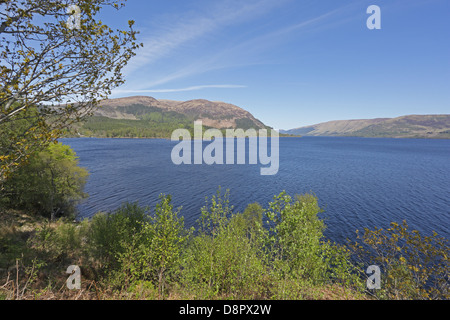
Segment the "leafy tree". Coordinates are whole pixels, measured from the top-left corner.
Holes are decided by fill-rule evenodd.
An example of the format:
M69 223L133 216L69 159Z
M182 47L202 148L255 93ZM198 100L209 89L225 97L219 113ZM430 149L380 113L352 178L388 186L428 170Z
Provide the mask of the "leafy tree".
M325 223L317 216L322 210L318 204L318 199L312 194L297 195L294 199L282 191L269 205L270 209L266 210L269 233L267 239L267 246L270 258L273 263L273 274L283 282L289 283L290 280L307 280L311 285L340 283L358 290L361 288L361 282L354 266L350 261L351 252L345 247L326 240L323 234Z
M164 289L168 277L176 274L179 270L182 250L186 243L189 237L189 233L184 228L184 217L178 217L179 210L174 211L171 202L171 196L160 195L160 201L156 206L155 214L151 217L151 222L144 227L147 234L147 240L152 239L147 247L148 257L150 257L153 268L156 272L158 278L157 282L160 297L164 298Z
M449 299L449 280L450 272L449 261L450 253L447 239L440 237L434 231L432 236L423 236L416 230L410 231L406 221L400 224L393 221L388 229L377 228L373 230L365 229L363 234L357 233L359 242L350 243L350 247L353 251L355 259L361 263L365 269L369 265L378 265L382 271L381 284L381 289L372 292L377 298L390 299Z
M13 172L10 167L18 168L31 153L42 150L42 141L47 140L49 141L56 138L55 132L48 132L45 124L38 127L33 127L33 123L29 120L38 117L39 111L35 108L30 108L22 113L22 119L16 119L16 121L4 123L0 125L0 171L3 170L3 180L9 176ZM2 178L0 178L0 191L2 186ZM17 102L15 105L19 105Z
M121 256L125 253L130 242L132 242L135 236L140 234L144 223L149 221L149 207L141 207L136 203L123 203L117 210L107 213L98 212L91 220L91 230L89 238L89 242L92 250L93 257L98 260L102 268L111 269L116 269L120 267L121 261Z
M264 212L264 210L260 204L256 203L252 203L247 206L242 215L245 220L248 227L248 228L253 229L260 227L262 224L262 220Z
M270 227L270 236L269 241L272 251L275 255L274 259L280 259L288 262L290 272L296 273L301 276L316 274L320 265L320 241L323 236L325 225L316 215L321 211L316 197L312 195L305 195L299 196L294 200L283 191L279 196L274 197L274 201L269 204L270 208L266 213L269 220L272 224Z
M232 214L233 207L229 205L229 190L222 196L220 187L218 191L202 209L202 215L199 222L200 226L198 233L189 243L183 264L183 286L198 298L211 298L223 295L234 298L243 299L253 299L261 297L261 290L266 272L266 267L261 244L254 232L258 221L253 216L258 216L260 207L254 205L248 209L245 215L238 213Z
M250 203L246 208L242 214L238 214L233 216L232 220L235 225L244 233L241 237L248 237L251 242L255 242L262 241L263 234L265 233L263 226L263 222L264 208L258 203Z
M72 123L80 121L90 115L100 99L106 98L113 88L125 82L121 71L141 44L136 43L136 31L132 30L133 21L128 22L129 27L127 31L113 30L95 17L106 5L118 9L124 4L122 0L78 0L75 8L70 0L1 0L0 6L0 129L8 123L27 118L31 123L15 136L11 136L8 145L4 146L0 155L0 183L5 180L8 173L13 171L35 151L56 140L62 130ZM79 9L79 26L67 23L78 14ZM26 111L36 107L37 111L32 115ZM23 139L32 136L36 139Z
M232 214L233 206L229 204L229 190L226 190L225 194L222 196L222 191L220 186L216 193L216 195L211 197L211 202L210 206L206 197L206 205L201 208L201 216L199 221L200 225L200 231L205 234L210 235L214 237L226 228L228 221Z
M126 204L117 212L111 215L96 215L93 220L94 237L95 241L94 246L101 253L106 254L110 262L114 258L116 263L108 265L115 269L112 273L113 277L120 287L128 288L138 281L147 281L157 285L159 298L164 299L167 283L175 278L180 270L182 252L190 235L190 231L184 229L184 218L178 216L179 210L174 211L171 202L171 196L161 195L153 215L148 214L148 209L141 208L135 204Z
M78 159L74 151L70 147L60 143L52 144L43 151L32 155L26 164L21 166L5 183L4 188L1 192L3 200L9 207L31 210L38 213L53 219L59 215L68 215L74 213L74 205L80 200L86 196L83 192L83 188L88 176L88 172L85 169L78 166Z

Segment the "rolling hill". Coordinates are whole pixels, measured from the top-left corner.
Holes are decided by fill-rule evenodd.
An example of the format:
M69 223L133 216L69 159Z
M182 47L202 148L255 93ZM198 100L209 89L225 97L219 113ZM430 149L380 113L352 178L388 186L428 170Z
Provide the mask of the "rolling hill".
M215 102L201 99L188 101L158 100L152 97L142 96L134 96L123 98L103 100L92 116L86 122L71 129L69 135L89 136L94 137L114 137L169 138L174 130L180 128L185 128L192 131L194 122L201 119L205 128L215 128L219 129L240 128L245 130L250 128L263 129L268 127L247 111L237 106L222 102Z
M395 118L361 119L362 120L344 120L332 121L294 129L281 131L282 133L309 136L347 136L370 137L410 138L433 138L450 139L450 115L409 115Z

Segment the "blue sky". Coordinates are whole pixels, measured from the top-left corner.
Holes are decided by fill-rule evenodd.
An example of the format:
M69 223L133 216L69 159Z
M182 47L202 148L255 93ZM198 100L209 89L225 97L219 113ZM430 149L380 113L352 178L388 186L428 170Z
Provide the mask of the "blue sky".
M149 1L145 0L127 0L125 8L118 11L106 10L100 19L110 25L124 28L128 19L136 20L135 28L140 31L139 40L145 44L124 70L126 84L114 90L111 98L139 95L176 100L205 99L230 103L240 106L268 125L278 129L289 129L331 120L392 117L410 114L441 114L450 112L450 1L445 0L238 0ZM369 16L366 12L369 5L378 5L381 9L381 30L369 30L365 24Z

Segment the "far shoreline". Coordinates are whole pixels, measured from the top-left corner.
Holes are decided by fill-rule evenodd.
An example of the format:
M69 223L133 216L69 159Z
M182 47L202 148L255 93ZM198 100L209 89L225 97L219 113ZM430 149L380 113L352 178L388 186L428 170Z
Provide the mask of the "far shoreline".
M309 135L303 136L297 136L291 135L287 136L279 136L279 138L320 138L352 138L375 139L388 139L403 140L401 139L408 140L440 140L449 141L450 138L420 137L378 137L356 136L307 136ZM85 136L64 136L57 139L118 139L147 139L152 140L152 139L156 140L158 139L163 140L167 140L172 141L172 138L162 137L107 137ZM242 137L233 137L239 139ZM192 138L189 140L197 140ZM270 138L270 136L267 137Z

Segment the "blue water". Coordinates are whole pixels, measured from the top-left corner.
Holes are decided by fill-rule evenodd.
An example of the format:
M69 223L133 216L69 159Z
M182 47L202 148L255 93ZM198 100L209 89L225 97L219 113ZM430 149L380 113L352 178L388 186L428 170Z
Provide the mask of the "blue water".
M450 205L450 140L390 139L382 139L326 137L280 138L280 162L278 174L273 176L260 176L261 165L173 165L170 152L177 143L160 139L97 139L93 138L61 139L63 143L70 145L80 158L80 165L90 170L90 178L84 190L91 196L79 206L79 218L90 217L98 211L112 211L126 201L137 201L142 205L150 205L153 209L161 193L172 195L174 205L183 207L181 211L187 226L195 226L206 197L214 196L219 186L230 191L230 201L237 211L242 211L248 203L257 202L266 207L275 195L284 190L291 195L309 192L316 194L324 211L320 215L327 225L325 235L333 241L344 243L346 238L354 239L356 229L380 227L385 228L393 221L399 222L406 220L410 227L428 236L433 231L449 239Z

